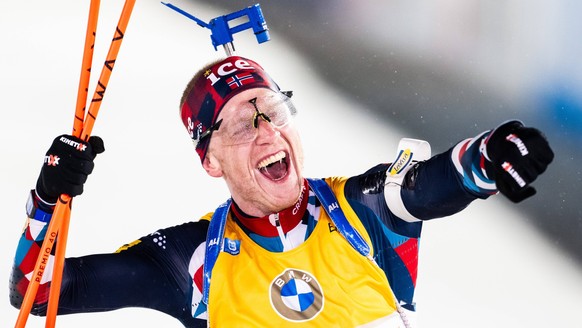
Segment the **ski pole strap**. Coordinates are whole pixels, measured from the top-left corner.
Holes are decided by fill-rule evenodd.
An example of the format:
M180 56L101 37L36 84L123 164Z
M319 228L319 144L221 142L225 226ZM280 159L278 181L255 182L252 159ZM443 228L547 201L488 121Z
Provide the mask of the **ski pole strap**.
M337 199L328 184L322 179L307 179L310 186L323 206L325 210L340 233L349 243L352 247L362 255L366 257L369 257L371 250L369 245L361 235L348 221L344 213L339 206Z
M225 227L228 213L232 200L229 199L218 207L215 211L209 224L206 241L206 249L203 270L203 295L202 300L207 306L208 304L210 283L212 270L215 264L219 254L223 246Z

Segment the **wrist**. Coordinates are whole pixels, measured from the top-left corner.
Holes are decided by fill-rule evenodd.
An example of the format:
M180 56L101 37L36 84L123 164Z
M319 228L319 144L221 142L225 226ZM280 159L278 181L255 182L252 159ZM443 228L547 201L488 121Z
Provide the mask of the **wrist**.
M489 137L490 131L486 131L474 137L466 139L458 143L451 151L451 158L464 186L471 192L481 197L495 194L497 191L496 185L490 169L492 166L490 161L488 160L484 151L486 147L486 141Z
M39 178L36 185L36 188L34 189L35 197L43 204L50 207L54 207L55 206L58 199L58 197L52 196L47 193L43 188L43 184L41 182L41 178Z
M489 155L488 150L488 141L490 140L493 129L485 135L480 144L479 151L481 155L482 160L482 166L484 170L484 173L487 178L491 180L495 180L495 174L494 165Z
M31 190L27 201L26 208L26 212L28 217L35 220L43 222L49 222L52 216L55 204L51 204L47 203L39 197L35 190Z
M57 200L58 199L47 195L40 190L36 189L34 191L34 195L38 202L46 207L54 208L56 204Z

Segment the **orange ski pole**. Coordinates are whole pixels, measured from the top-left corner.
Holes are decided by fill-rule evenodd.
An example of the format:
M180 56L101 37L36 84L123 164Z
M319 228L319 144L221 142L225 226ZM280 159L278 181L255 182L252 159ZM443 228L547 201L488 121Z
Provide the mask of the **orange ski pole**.
M91 101L87 115L84 121L83 128L81 135L81 139L88 142L93 126L100 108L101 103L108 83L126 30L135 2L135 0L126 0L123 8L120 17L113 39L97 84L95 92Z
M98 20L99 14L100 0L91 0L87 25L81 70L80 74L75 111L72 135L78 137L81 135L85 114L91 71ZM61 207L68 203L69 210L64 213L62 217L54 217L60 223L57 227L59 241L56 246L52 278L45 323L45 327L55 327L56 321L62 278L70 218L70 214L72 206L72 198L67 195L61 195L56 206Z
M58 204L59 208L66 208L61 217L55 218L59 221L60 225L57 236L58 240L56 247L53 269L53 275L51 283L51 287L49 293L49 298L45 323L45 327L54 327L56 323L56 315L57 317L59 299L64 265L65 252L69 226L72 203L72 198L67 195L61 195Z
M25 326L37 293L50 253L53 249L57 234L63 228L63 222L67 223L65 229L68 230L68 222L70 218L71 198L67 195L61 195L53 213L53 217L48 227L47 233L42 245L42 256L39 256L33 272L33 278L29 283L19 314L15 327L20 328ZM81 72L72 134L80 138L84 118L85 106L86 101L93 55L95 37L99 11L100 0L91 0L85 40ZM54 289L60 289L60 280L57 288L53 285ZM50 312L51 302L49 297L49 310ZM50 317L47 313L47 322ZM65 238L63 244L67 243ZM51 296L56 293L50 293Z
M74 121L72 135L78 137L80 137L85 117L85 112L88 94L88 90L90 78L93 56L95 40L99 14L100 0L91 0L85 40L83 57L79 83Z
M92 100L87 114L83 122L83 126L79 136L83 141L88 141L96 118L119 51L135 2L135 0L126 0L108 53ZM47 319L45 327L51 328L55 325L63 271L67 237L70 219L70 209L69 216L63 217L58 235L59 241L56 246L55 260L51 285L51 289L47 311ZM78 104L76 113L79 111L79 102ZM78 123L77 118L74 123Z

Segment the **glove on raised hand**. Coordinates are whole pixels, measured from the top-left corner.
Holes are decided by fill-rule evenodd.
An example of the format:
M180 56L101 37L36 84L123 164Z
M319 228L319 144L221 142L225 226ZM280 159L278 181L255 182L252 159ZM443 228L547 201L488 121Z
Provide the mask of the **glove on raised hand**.
M542 132L534 128L526 127L519 121L509 121L495 128L486 141L486 157L490 162L485 165L489 177L494 179L498 190L513 202L517 203L535 194L536 190L530 185L539 175L543 173L554 158L554 154Z
M36 186L37 195L46 202L51 203L55 203L60 194L66 194L73 197L82 194L83 190L83 185L94 168L93 161L97 155L105 151L103 141L100 137L93 136L86 142L70 135L61 135L55 139L46 154L42 168Z

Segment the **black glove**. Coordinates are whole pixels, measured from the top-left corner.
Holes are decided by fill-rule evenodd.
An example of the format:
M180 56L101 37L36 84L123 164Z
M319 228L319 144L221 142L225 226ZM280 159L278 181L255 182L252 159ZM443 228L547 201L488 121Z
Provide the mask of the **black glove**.
M492 132L486 143L486 153L490 162L486 163L487 176L494 179L498 190L513 202L517 203L535 194L536 190L529 184L544 172L553 159L554 154L542 132L534 128L526 127L519 121L510 121L501 125Z
M83 190L83 185L94 168L94 158L105 150L103 140L99 137L93 136L86 142L70 135L61 135L55 139L46 154L42 168L36 186L36 191L39 197L46 202L51 203L55 203L60 194L66 194L72 197L82 194Z

